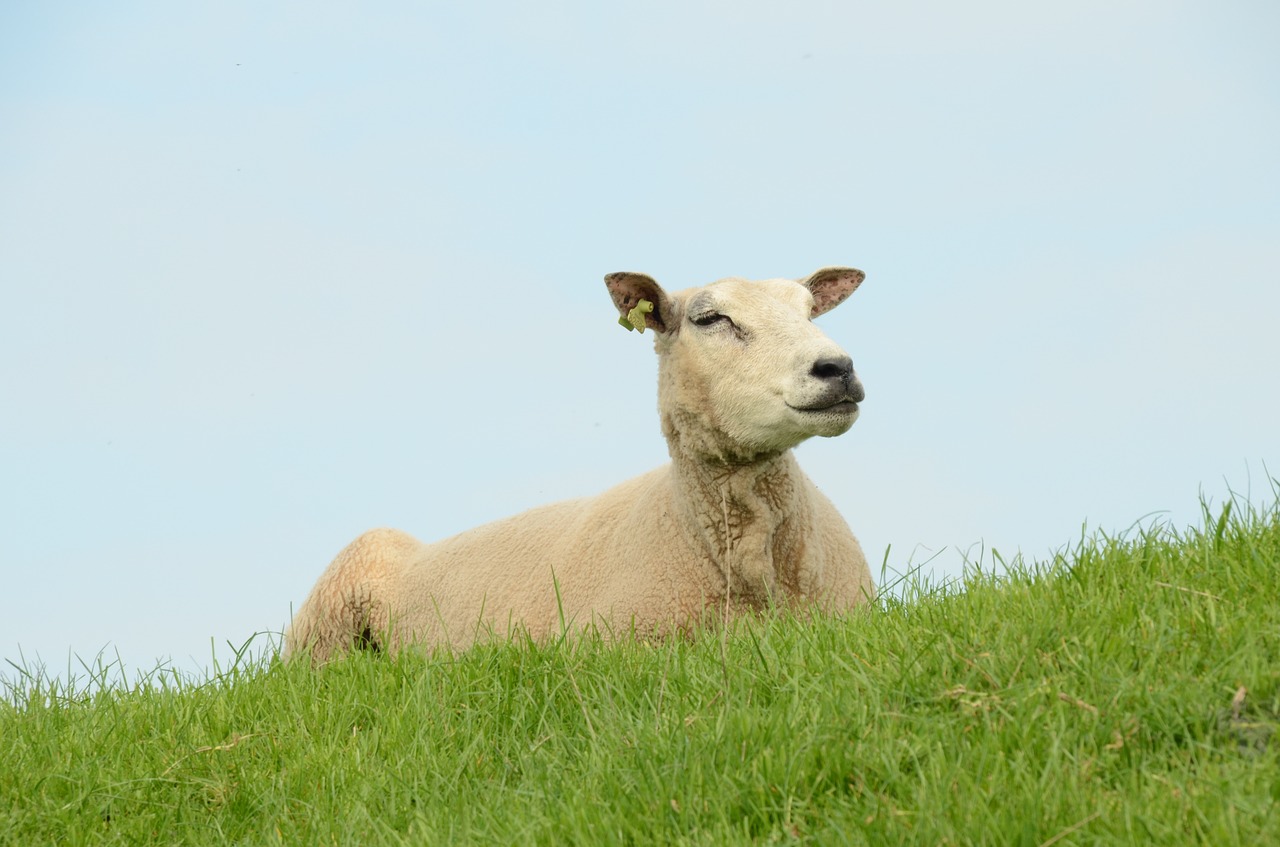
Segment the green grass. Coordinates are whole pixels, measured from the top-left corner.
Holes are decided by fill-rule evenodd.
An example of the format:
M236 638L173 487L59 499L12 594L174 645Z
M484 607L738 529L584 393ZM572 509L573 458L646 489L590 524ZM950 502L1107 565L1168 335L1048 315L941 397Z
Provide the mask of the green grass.
M1201 529L1147 528L1124 538L1092 537L1048 561L997 577L971 572L960 594L912 584L848 619L762 618L686 642L485 646L453 658L355 656L320 669L248 657L202 681L157 671L143 684L106 688L24 672L0 705L0 843L572 844L1280 844L1280 507L1259 512L1238 506L1206 516Z

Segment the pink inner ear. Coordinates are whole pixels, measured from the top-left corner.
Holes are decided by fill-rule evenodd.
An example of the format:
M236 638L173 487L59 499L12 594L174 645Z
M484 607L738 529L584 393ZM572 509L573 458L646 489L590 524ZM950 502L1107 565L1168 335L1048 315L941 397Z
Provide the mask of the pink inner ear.
M814 306L810 315L816 317L836 307L857 289L864 277L863 272L853 269L828 269L816 273L805 282L814 297Z
M832 291L825 287L817 291L813 292L814 296L814 304L813 313L816 315L824 313L839 303L847 294L841 295Z

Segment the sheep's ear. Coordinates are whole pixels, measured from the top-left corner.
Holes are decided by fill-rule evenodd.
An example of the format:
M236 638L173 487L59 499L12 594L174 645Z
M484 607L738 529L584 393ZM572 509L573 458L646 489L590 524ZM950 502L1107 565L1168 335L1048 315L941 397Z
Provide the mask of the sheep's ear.
M605 281L615 305L621 315L625 318L637 307L641 300L646 300L653 304L652 311L644 315L646 325L658 332L666 332L670 323L671 315L671 302L666 293L654 279L645 274L629 272L619 272L606 275Z
M799 282L808 288L813 296L815 302L810 316L816 317L832 309L843 301L856 290L866 276L858 269L839 267L828 267L815 272L806 279Z

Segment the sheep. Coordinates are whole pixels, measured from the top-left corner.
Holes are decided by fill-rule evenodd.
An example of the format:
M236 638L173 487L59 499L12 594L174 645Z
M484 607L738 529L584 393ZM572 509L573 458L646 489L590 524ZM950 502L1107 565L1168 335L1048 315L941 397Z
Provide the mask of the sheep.
M800 469L790 449L811 436L838 436L856 421L865 394L848 355L811 322L852 295L865 276L854 268L822 268L804 280L730 278L670 294L648 275L626 272L607 275L605 283L621 316L654 333L659 365L659 412L671 462L592 497L546 505L427 545L394 528L365 532L336 556L299 609L285 638L285 656L307 654L317 663L352 647L395 652L411 644L430 649L463 650L478 640L522 633L535 640L592 627L607 634L658 638L692 631L701 624L772 607L842 612L872 598L875 590L862 549L841 515Z

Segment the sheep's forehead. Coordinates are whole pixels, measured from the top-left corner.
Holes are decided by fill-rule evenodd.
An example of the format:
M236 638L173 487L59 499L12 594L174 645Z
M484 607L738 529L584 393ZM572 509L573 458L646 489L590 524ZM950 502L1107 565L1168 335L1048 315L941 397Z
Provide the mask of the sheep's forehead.
M682 301L687 312L693 314L710 309L730 311L744 317L753 314L777 316L783 313L793 312L807 319L813 305L813 297L807 288L792 280L780 279L753 281L737 278L726 278L698 288L692 288L678 293L677 297Z

